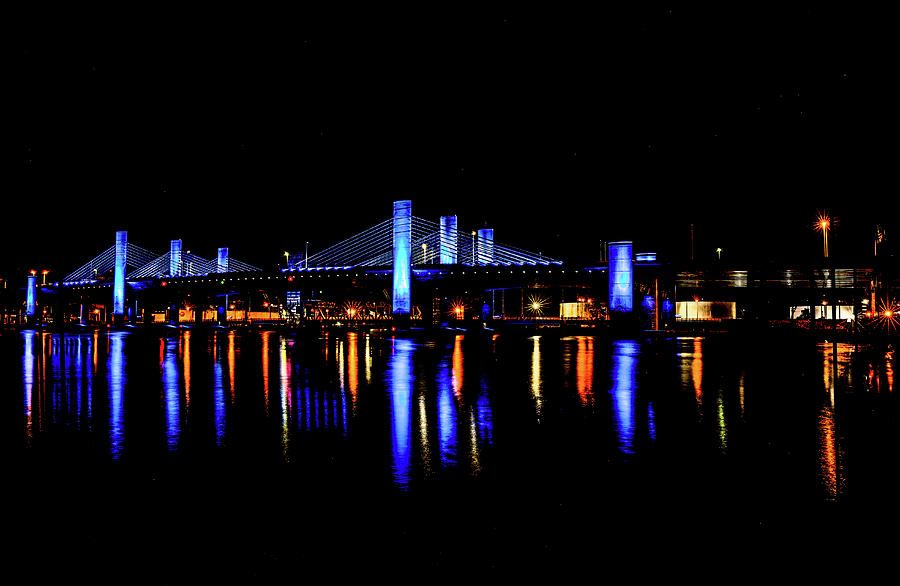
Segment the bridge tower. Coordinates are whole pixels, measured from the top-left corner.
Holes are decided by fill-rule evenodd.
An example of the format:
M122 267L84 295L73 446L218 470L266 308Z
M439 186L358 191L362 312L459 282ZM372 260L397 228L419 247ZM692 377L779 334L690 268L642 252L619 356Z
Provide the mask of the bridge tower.
M411 311L411 299L410 295L411 283L411 243L412 237L411 224L411 200L401 200L393 202L393 277L392 312L395 317L408 317Z
M633 261L632 254L633 244L630 240L608 243L609 261L609 283L608 290L610 311L631 312L633 308Z
M169 272L170 276L177 276L181 274L182 270L182 242L181 238L176 240L171 240L170 246L169 265Z
M493 263L494 259L493 229L479 229L477 234L478 238L477 243L477 260L476 264L480 265L484 265Z
M458 260L458 245L457 218L456 214L451 216L441 216L440 221L440 264L457 264Z
M113 296L113 318L120 321L124 316L125 312L125 281L127 244L127 231L116 231L114 275Z
M217 267L217 272L228 272L229 268L229 264L228 247L218 248Z
M26 299L26 321L30 323L33 321L36 313L36 274L30 274L27 276Z

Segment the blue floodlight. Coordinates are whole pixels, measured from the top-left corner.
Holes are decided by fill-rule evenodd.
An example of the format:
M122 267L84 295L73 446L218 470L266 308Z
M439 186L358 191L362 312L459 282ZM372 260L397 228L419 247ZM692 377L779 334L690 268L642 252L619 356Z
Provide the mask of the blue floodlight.
M440 221L440 264L457 264L458 248L457 215L451 216L441 216Z
M633 310L633 274L632 241L609 242L609 308L614 311L620 311L629 312Z
M410 288L411 282L411 200L406 200L394 201L393 208L393 285L392 310L394 314L409 314L411 310Z
M224 248L218 248L217 267L217 272L228 272L229 266L228 247Z
M35 315L36 311L36 275L27 275L26 302L26 315L30 317Z
M477 233L477 260L476 264L481 265L491 264L494 258L493 229L479 229Z
M175 240L171 240L170 247L170 258L169 256L170 263L169 272L171 276L176 276L181 274L182 260L182 240L179 239Z
M114 277L113 306L113 315L124 315L125 311L125 293L124 289L125 283L126 259L127 247L127 231L116 231Z

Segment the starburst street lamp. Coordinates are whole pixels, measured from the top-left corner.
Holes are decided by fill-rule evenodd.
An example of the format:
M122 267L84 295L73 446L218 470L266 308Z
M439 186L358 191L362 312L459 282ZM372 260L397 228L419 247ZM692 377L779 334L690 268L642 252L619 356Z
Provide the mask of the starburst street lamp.
M875 315L877 325L890 332L900 330L900 304L893 300L887 299L879 300L879 310Z
M549 300L544 298L537 295L530 295L528 300L530 313L534 316L542 316L544 307L549 304Z
M820 213L817 218L815 229L822 232L823 236L824 257L827 259L829 257L828 244L828 231L830 230L831 220L829 216Z

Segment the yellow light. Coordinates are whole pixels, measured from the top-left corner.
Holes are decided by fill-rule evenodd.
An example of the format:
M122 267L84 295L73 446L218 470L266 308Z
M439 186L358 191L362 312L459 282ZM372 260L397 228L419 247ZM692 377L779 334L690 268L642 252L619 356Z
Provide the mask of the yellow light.
M531 306L533 310L538 310L540 307L540 303L539 303L535 301L535 302L532 303Z

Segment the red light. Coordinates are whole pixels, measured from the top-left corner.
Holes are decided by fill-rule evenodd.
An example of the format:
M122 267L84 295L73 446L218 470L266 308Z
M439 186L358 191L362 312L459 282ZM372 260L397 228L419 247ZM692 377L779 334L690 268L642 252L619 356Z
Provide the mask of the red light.
M294 279L293 275L289 275L291 276L288 276L288 281L291 281L291 283Z
M166 281L162 281L160 285L164 287L167 286L167 282Z

